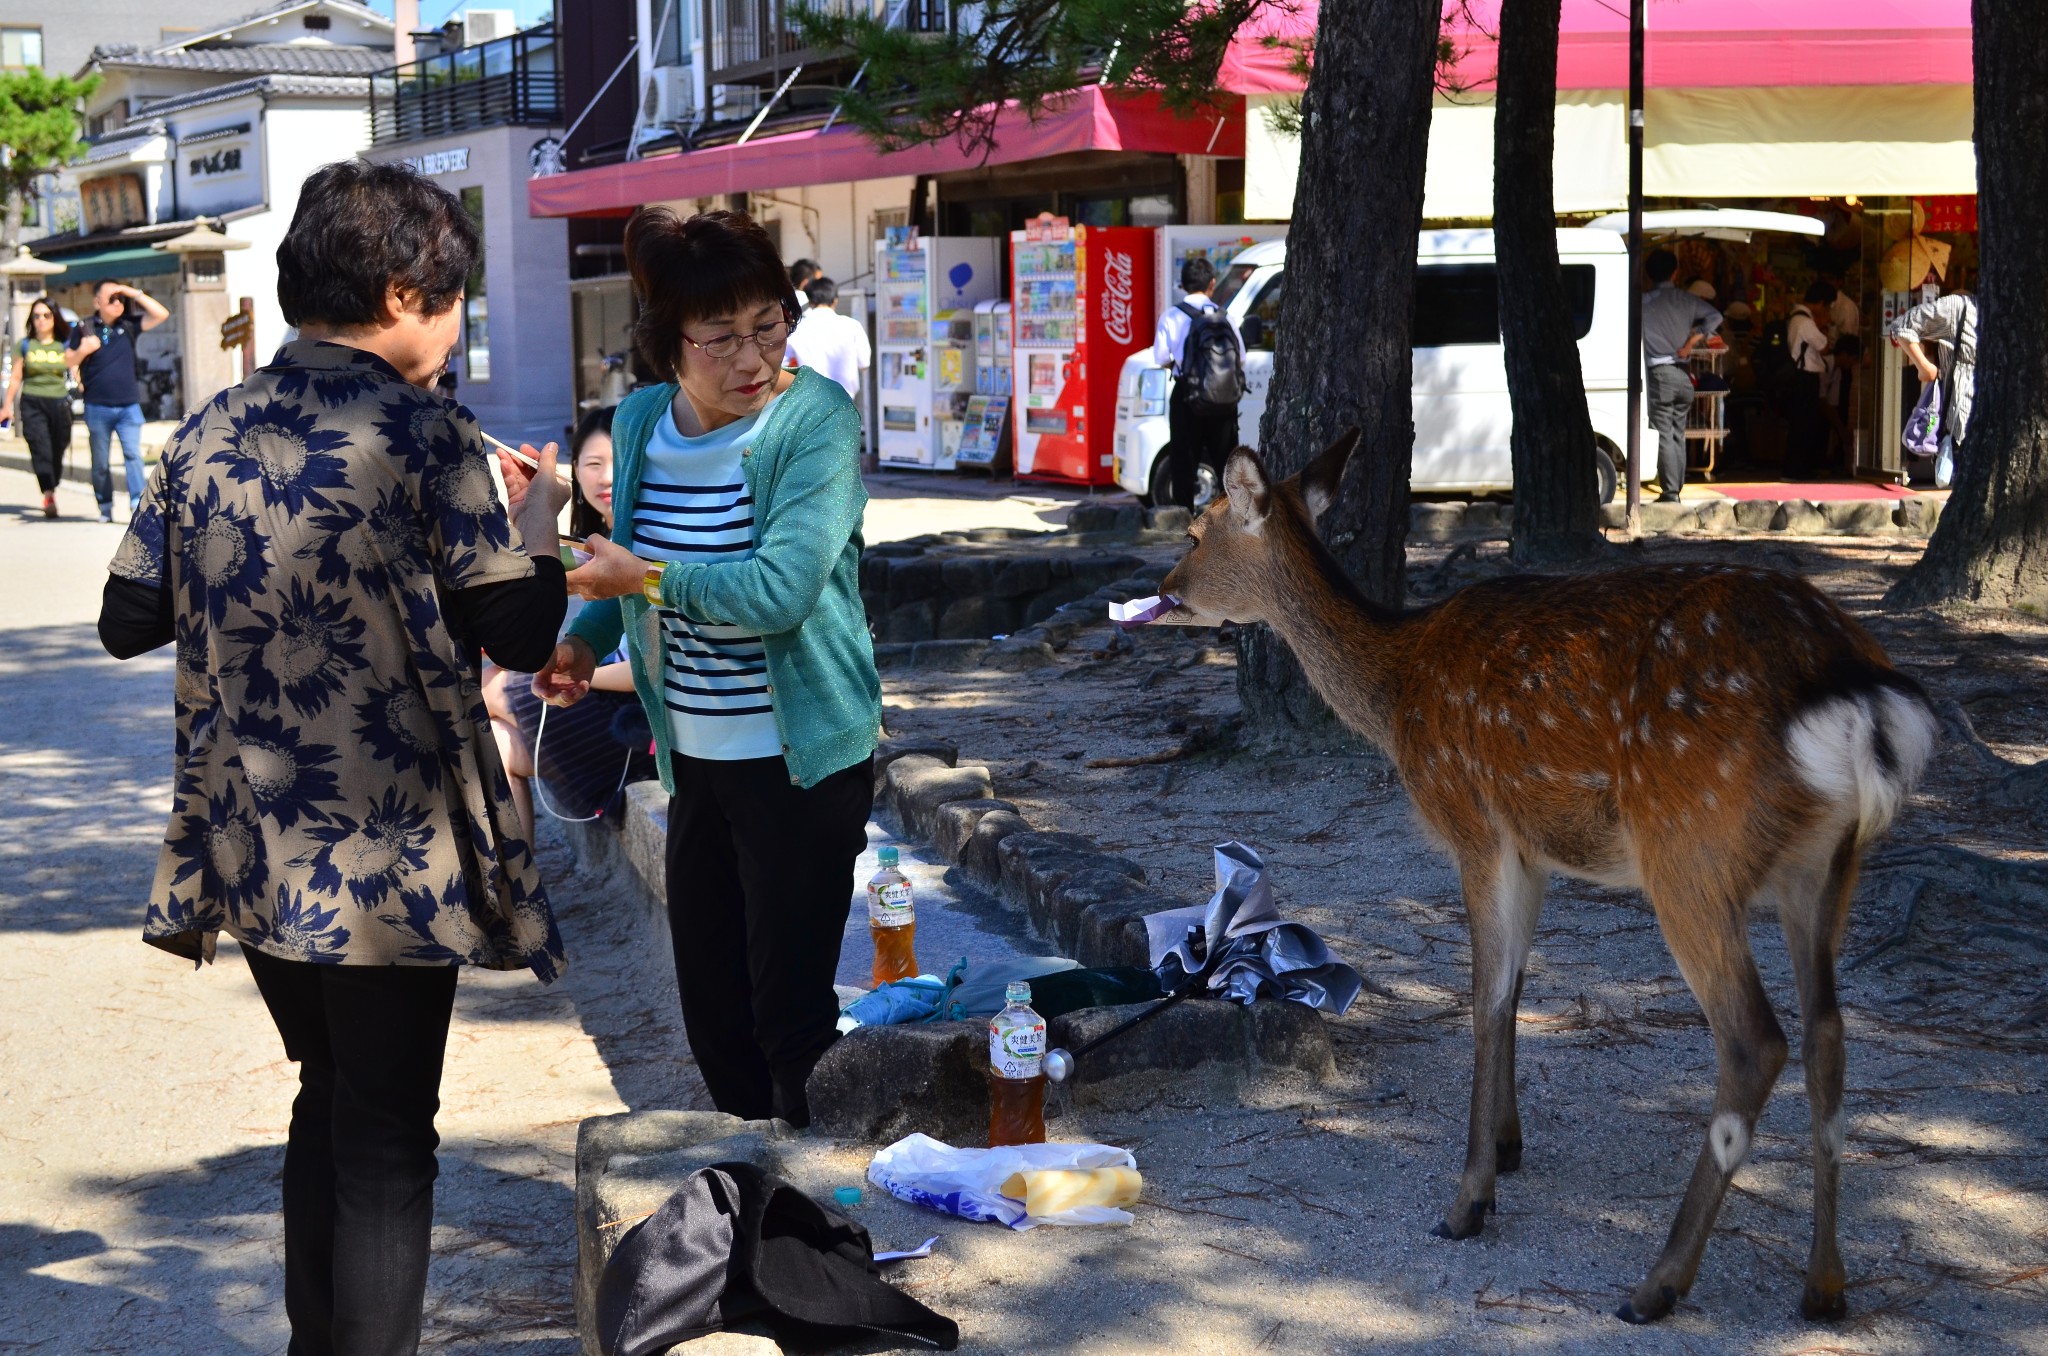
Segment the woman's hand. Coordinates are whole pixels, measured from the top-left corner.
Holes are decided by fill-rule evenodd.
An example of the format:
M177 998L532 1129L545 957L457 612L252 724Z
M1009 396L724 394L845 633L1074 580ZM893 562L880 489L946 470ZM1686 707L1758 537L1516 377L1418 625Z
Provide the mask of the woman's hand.
M529 444L522 444L520 452L538 462L538 468L526 464L502 447L496 453L506 488L508 514L517 518L537 483L540 488L540 501L535 507L543 509L552 518L569 502L571 495L570 484L558 471L558 444L551 442L538 452Z
M604 536L593 534L585 540L585 548L593 554L590 561L567 573L566 584L572 594L589 601L597 601L640 594L650 564Z
M547 664L532 676L532 690L540 699L553 705L566 707L582 699L590 690L591 680L596 668L596 656L586 641L572 635L559 642Z

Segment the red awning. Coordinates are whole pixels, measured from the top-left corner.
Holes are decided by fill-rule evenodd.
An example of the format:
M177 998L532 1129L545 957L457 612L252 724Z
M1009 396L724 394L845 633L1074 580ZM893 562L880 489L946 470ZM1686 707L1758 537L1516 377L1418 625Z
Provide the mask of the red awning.
M529 181L529 212L537 217L622 215L645 203L692 197L863 180L895 175L934 174L1089 150L1207 154L1236 157L1244 155L1244 115L1241 101L1233 101L1227 112L1182 118L1162 108L1156 99L1111 95L1092 85L1035 121L1012 107L998 122L995 149L985 158L969 155L949 141L886 154L845 124L828 133L815 129L675 155L598 167Z
M1657 88L1936 84L1970 85L1972 79L1970 0L1646 0L1646 82ZM1219 87L1238 94L1296 93L1304 87L1299 55L1315 31L1318 0L1303 0L1293 13L1273 13L1235 38L1219 73ZM1596 0L1562 0L1558 79L1559 89L1623 89L1628 85L1628 27L1625 4ZM1469 9L1479 27L1451 34L1460 52L1458 80L1478 87L1491 84L1500 0L1472 0Z

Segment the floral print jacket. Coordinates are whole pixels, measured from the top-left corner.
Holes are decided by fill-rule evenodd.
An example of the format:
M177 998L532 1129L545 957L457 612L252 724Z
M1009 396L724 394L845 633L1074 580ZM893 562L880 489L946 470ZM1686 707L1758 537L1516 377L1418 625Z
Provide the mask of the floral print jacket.
M443 619L449 592L532 574L493 484L476 423L466 409L411 385L379 357L347 346L304 340L282 347L271 364L193 413L171 438L110 569L116 575L170 590L176 637L173 811L147 910L144 939L188 959L211 959L220 930L269 955L305 962L357 964L468 964L555 977L564 965L559 935L511 800L473 667Z

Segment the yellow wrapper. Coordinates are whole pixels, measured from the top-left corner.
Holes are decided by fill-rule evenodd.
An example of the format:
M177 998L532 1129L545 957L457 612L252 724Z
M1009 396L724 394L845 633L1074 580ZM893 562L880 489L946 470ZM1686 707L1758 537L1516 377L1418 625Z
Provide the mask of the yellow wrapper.
M1012 1174L999 1188L1001 1195L1024 1202L1029 1215L1041 1218L1084 1206L1126 1207L1139 1201L1143 1181L1137 1169L1110 1167L1095 1169L1057 1169L1035 1170Z

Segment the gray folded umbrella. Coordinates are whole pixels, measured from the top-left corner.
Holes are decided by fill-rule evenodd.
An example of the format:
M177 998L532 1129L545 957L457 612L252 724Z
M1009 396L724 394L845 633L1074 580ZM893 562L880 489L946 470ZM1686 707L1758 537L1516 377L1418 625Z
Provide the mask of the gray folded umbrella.
M1281 918L1260 856L1248 846L1232 841L1214 848L1217 890L1205 905L1156 913L1145 917L1152 965L1166 991L1177 991L1215 959L1207 984L1209 993L1248 1005L1260 997L1285 999L1341 1015L1364 986L1355 969L1333 958L1320 936L1306 925ZM1200 928L1203 945L1198 952L1192 932Z

